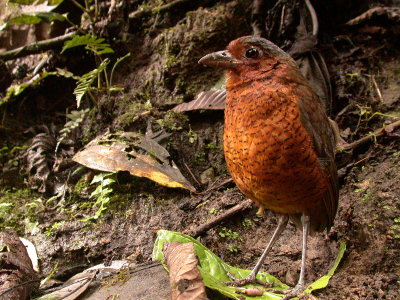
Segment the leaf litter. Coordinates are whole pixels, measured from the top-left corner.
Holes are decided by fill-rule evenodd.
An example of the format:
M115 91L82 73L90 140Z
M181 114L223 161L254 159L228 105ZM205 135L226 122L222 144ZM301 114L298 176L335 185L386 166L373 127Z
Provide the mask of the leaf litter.
M284 296L270 292L263 286L256 284L249 284L242 288L233 287L225 284L231 278L226 274L229 273L238 278L244 278L252 271L231 266L226 263L198 241L188 236L175 232L164 230L159 230L153 251L153 260L158 260L163 262L165 268L171 272L170 276L173 276L170 264L166 255L163 251L165 244L173 242L187 243L192 244L196 255L199 261L198 268L204 283L209 288L215 290L224 295L230 298L239 300L246 299L262 300L279 299ZM339 252L333 266L328 273L309 285L306 289L304 293L311 294L312 291L325 288L328 284L330 279L334 274L343 256L346 249L346 245L343 241L339 247ZM288 290L290 287L283 283L273 276L265 272L259 272L257 278L263 282L274 283L274 289ZM252 289L263 290L262 296L248 296L247 291Z

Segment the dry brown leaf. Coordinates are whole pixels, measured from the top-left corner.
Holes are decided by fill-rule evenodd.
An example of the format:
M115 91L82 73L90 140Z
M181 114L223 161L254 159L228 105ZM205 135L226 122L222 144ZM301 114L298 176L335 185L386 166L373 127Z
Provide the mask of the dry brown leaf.
M224 110L225 106L226 91L221 89L217 90L211 90L199 93L194 100L187 103L183 103L177 106L172 109L174 111L181 112L195 110Z
M91 142L81 151L74 156L73 160L89 168L107 172L126 171L135 176L148 178L164 186L175 188L183 188L192 191L196 191L194 187L186 179L181 173L174 162L170 160L168 151L154 140L146 136L140 136L136 133L112 134L112 140L108 139L111 136L102 137ZM107 142L111 145L102 145Z
M165 243L163 252L166 263L170 272L170 280L172 296L172 300L207 300L208 298L206 294L205 287L201 277L201 275L197 267L198 261L194 251L193 244L189 243L169 242L171 243Z
M34 270L26 249L15 232L11 230L6 230L0 233L0 264L1 268L0 277L0 299L5 300L22 299L29 299L32 292L38 288L40 280Z

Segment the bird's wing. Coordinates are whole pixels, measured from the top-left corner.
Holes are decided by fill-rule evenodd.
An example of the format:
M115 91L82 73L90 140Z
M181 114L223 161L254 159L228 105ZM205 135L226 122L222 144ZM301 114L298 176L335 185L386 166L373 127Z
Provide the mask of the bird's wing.
M329 228L332 224L337 211L338 201L338 182L336 166L334 160L336 145L337 141L336 140L337 136L330 120L326 115L324 106L316 94L312 90L310 86L306 85L301 85L298 87L299 91L299 97L298 101L301 117L301 121L303 126L312 138L315 150L322 169L329 179L329 184L328 191L324 194L323 199L326 209L328 220L326 226Z

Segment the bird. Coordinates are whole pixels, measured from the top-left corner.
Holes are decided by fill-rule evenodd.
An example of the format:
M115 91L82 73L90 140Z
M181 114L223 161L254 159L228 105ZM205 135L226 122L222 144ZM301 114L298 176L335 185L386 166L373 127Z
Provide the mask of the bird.
M217 67L225 69L226 85L226 103L224 117L224 154L228 169L234 181L243 194L255 202L260 208L274 211L280 217L277 226L267 246L251 272L246 278L234 280L236 285L258 282L256 276L269 252L286 227L290 219L302 232L302 254L299 280L295 287L285 292L284 300L299 295L305 290L305 266L307 254L307 239L310 234L331 228L337 211L339 198L337 169L334 160L338 133L333 121L329 119L324 105L310 84L304 77L292 57L270 41L257 36L244 36L230 42L226 49L206 55L199 60L200 64Z

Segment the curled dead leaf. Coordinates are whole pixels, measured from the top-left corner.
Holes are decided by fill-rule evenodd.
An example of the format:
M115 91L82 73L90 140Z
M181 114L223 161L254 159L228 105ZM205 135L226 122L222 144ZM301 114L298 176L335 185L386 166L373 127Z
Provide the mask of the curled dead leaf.
M163 251L166 263L170 272L170 280L172 296L172 300L207 300L208 298L206 294L205 287L201 277L199 269L197 268L198 260L194 251L194 248L192 243L169 242L165 243Z
M21 299L30 299L31 293L38 288L40 281L37 274L33 269L32 263L25 247L15 232L11 230L6 230L0 233L0 264L1 268L0 277L0 299L4 300Z

